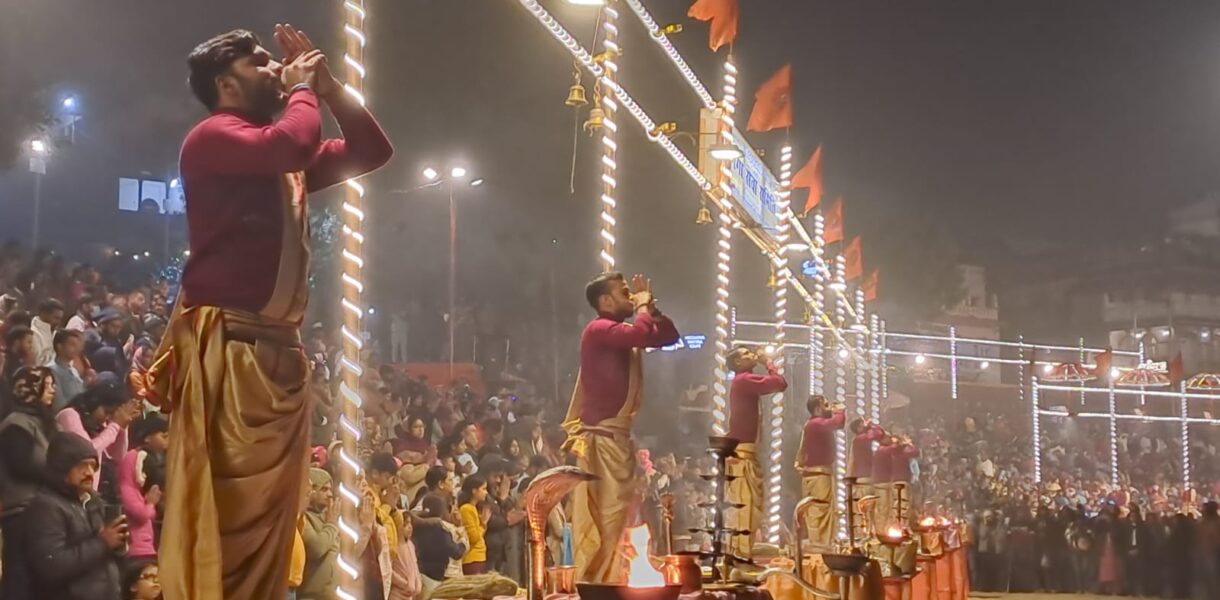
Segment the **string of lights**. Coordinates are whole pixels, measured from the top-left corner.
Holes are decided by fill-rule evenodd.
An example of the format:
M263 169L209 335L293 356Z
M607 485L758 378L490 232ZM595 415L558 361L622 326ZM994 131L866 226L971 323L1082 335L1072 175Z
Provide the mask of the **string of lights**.
M348 179L341 211L343 239L340 305L344 308L342 328L342 357L339 363L341 410L338 432L341 445L339 449L339 481L338 486L340 509L337 526L340 532L340 553L335 562L344 575L334 593L343 600L355 600L361 596L360 563L356 550L360 537L356 524L358 511L363 500L359 485L362 469L357 459L357 445L362 435L360 413L363 402L360 393L360 381L363 371L360 360L364 344L362 297L364 289L363 232L365 188L358 179ZM364 80L367 72L364 49L367 42L365 24L368 17L363 0L345 0L344 5L346 50L343 60L346 66L344 90L361 104L365 105Z
M1186 395L1186 382L1179 382L1180 404L1179 408L1181 420L1181 431L1180 435L1181 439L1182 465L1182 481L1184 490L1191 488L1191 470L1190 447L1189 415Z
M665 29L659 26L640 0L626 0L627 3L650 34L651 38L660 46L702 102L707 109L715 108L715 101L709 92L670 41Z
M1032 448L1034 471L1034 483L1040 485L1042 481L1041 436L1039 415L1041 411L1039 405L1037 376L1031 377L1031 387L1030 396L1032 425L1031 430Z
M858 288L855 293L855 297L857 321L853 326L859 334L855 336L855 355L862 358L869 356L870 360L857 360L854 365L856 405L856 416L862 418L868 415L868 395L866 381L867 372L871 370L871 355L866 352L866 338L867 326L864 321L865 315L864 307L865 303L863 290Z
M600 257L604 272L615 271L616 229L617 149L616 137L618 128L615 118L618 108L615 94L618 70L616 59L622 52L618 44L618 11L608 1L602 8L602 52L601 56L602 74L600 79L601 103L604 113L603 125L601 129L602 155L600 232L601 244Z
M837 524L837 539L847 541L849 533L847 525L847 512L850 508L844 479L846 475L847 459L846 435L842 429L836 429L835 434L835 448L836 452L835 469L835 489ZM835 272L834 287L836 291L835 312L837 324L841 326L846 322L848 300L846 294L845 270L846 266L845 257L840 254L835 257ZM850 356L850 352L842 339L836 344L835 383L835 402L846 404L846 362Z
M778 543L780 538L782 497L784 391L772 395L769 440L770 444L767 513L767 538L769 543ZM771 266L780 273L774 292L774 344L778 348L775 365L781 376L785 375L785 327L787 320L788 270L787 244L789 229L786 219L781 218L777 227L776 238L778 242L778 252ZM780 151L780 189L777 199L777 211L783 217L790 209L790 184L792 147L786 143Z
M878 315L872 314L869 322L872 360L870 362L870 416L873 422L879 424L880 420L881 386L881 371L884 354L881 350L883 342L881 335L881 321Z
M811 332L812 344L812 350L810 382L811 393L815 395L824 395L825 367L825 342L823 328L811 325L807 326ZM830 271L818 267L815 271L812 309L815 317L824 316L826 308L825 287L825 279ZM814 251L820 255L823 251L824 219L819 210L814 216L814 235L817 242Z
M728 380L727 357L733 337L729 330L729 323L733 219L731 202L727 199L732 196L730 164L721 160L718 168L717 193L712 193L718 209L717 221L716 276L715 301L716 305L716 354L713 375L714 433L722 436L727 430L727 384ZM736 69L731 54L724 63L723 86L723 100L720 108L719 136L731 139L734 126L735 100Z

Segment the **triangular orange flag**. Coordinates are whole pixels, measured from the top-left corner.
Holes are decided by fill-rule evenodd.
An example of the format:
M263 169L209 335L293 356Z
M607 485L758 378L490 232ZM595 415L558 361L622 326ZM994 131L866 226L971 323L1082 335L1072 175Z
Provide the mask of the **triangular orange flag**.
M787 64L780 68L774 75L761 85L755 95L755 103L750 115L747 126L747 131L758 132L764 132L776 129L791 127L793 123L791 71L791 65Z
M819 205L823 194L822 175L822 149L819 145L814 153L803 167L795 173L790 182L790 189L808 189L809 193L801 216L805 216Z
M862 251L862 242L860 236L856 236L846 247L843 252L845 265L845 280L849 281L857 279L863 276Z
M712 51L716 51L722 46L730 44L735 40L738 29L739 11L738 0L696 0L688 10L688 16L699 21L710 21L709 40L709 45Z
M1111 348L1107 348L1106 350L1096 355L1094 360L1095 364L1093 375L1100 378L1108 378L1112 364L1113 352Z
M827 214L824 222L823 241L825 244L829 244L843 241L843 203L842 198L838 198L831 206Z
M865 302L870 302L876 300L878 296L879 276L879 268L874 268L870 274L861 285L863 292Z
M1167 366L1168 374L1172 384L1176 386L1183 378L1184 372L1183 359L1180 350L1171 361L1170 360Z

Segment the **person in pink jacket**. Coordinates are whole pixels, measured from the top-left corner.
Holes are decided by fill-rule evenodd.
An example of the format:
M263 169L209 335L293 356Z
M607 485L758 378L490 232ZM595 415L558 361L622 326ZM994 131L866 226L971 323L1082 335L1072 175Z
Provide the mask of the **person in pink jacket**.
M90 442L97 453L99 465L119 461L128 451L127 426L138 416L140 409L127 395L120 380L104 380L97 382L70 402L69 406L57 413L55 419L59 431L75 434ZM98 490L102 473L101 468L94 474L94 489Z
M165 452L168 447L168 422L160 416L151 416L134 425L135 436L133 440L139 447L128 451L119 464L118 473L119 498L130 530L130 544L128 555L131 559L155 559L157 555L154 524L157 514L157 506L161 499L162 491L159 485L149 483L146 478L143 463L149 452Z

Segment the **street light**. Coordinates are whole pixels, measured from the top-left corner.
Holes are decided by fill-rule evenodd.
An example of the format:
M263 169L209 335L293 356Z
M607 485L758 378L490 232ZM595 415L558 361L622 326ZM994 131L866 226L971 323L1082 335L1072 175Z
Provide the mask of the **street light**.
M75 109L77 102L76 97L71 95L64 98L61 104L64 109L71 110Z
M456 338L455 331L456 320L457 226L457 218L455 196L455 182L466 177L469 172L465 166L454 166L449 169L450 177L441 179L441 172L430 166L425 168L420 172L429 183L396 192L397 193L407 194L424 189L444 185L448 188L449 204L449 243L448 304L449 362L451 380L454 372ZM475 178L466 184L470 187L481 187L486 181L482 178Z
M35 174L34 205L33 223L31 232L32 242L32 248L37 249L39 241L42 178L46 171L46 160L52 151L50 145L44 138L34 138L29 141L27 146L29 154L29 170Z

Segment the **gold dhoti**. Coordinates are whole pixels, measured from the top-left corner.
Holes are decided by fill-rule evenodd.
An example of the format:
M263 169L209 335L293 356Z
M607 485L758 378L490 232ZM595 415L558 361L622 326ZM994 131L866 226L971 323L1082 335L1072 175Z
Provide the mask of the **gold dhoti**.
M569 436L564 448L577 456L577 466L596 476L595 480L579 484L573 493L572 533L576 582L622 584L626 582L626 562L622 547L626 527L633 520L640 492L638 485L636 448L631 436L631 428L641 401L642 391L642 370L641 351L633 350L629 365L629 382L627 400L617 415L593 425L583 423L580 419L583 397L579 375L564 425Z
M748 558L752 556L753 541L762 524L763 518L763 496L761 467L759 463L755 443L740 443L736 449L737 458L729 459L726 468L727 475L737 477L728 483L726 491L726 500L731 503L744 504L743 508L730 510L727 514L727 525L730 529L747 530L752 534L732 536L730 543L730 551L739 557Z
M171 320L153 374L154 390L170 420L165 519L159 562L166 600L267 599L286 597L288 568L295 525L304 502L304 485L308 466L309 418L306 384L309 371L296 324L209 306L195 306L178 311Z
M810 542L815 549L832 549L835 532L834 515L834 483L832 473L828 467L815 467L803 470L802 485L802 496L818 500L805 512L805 524Z

